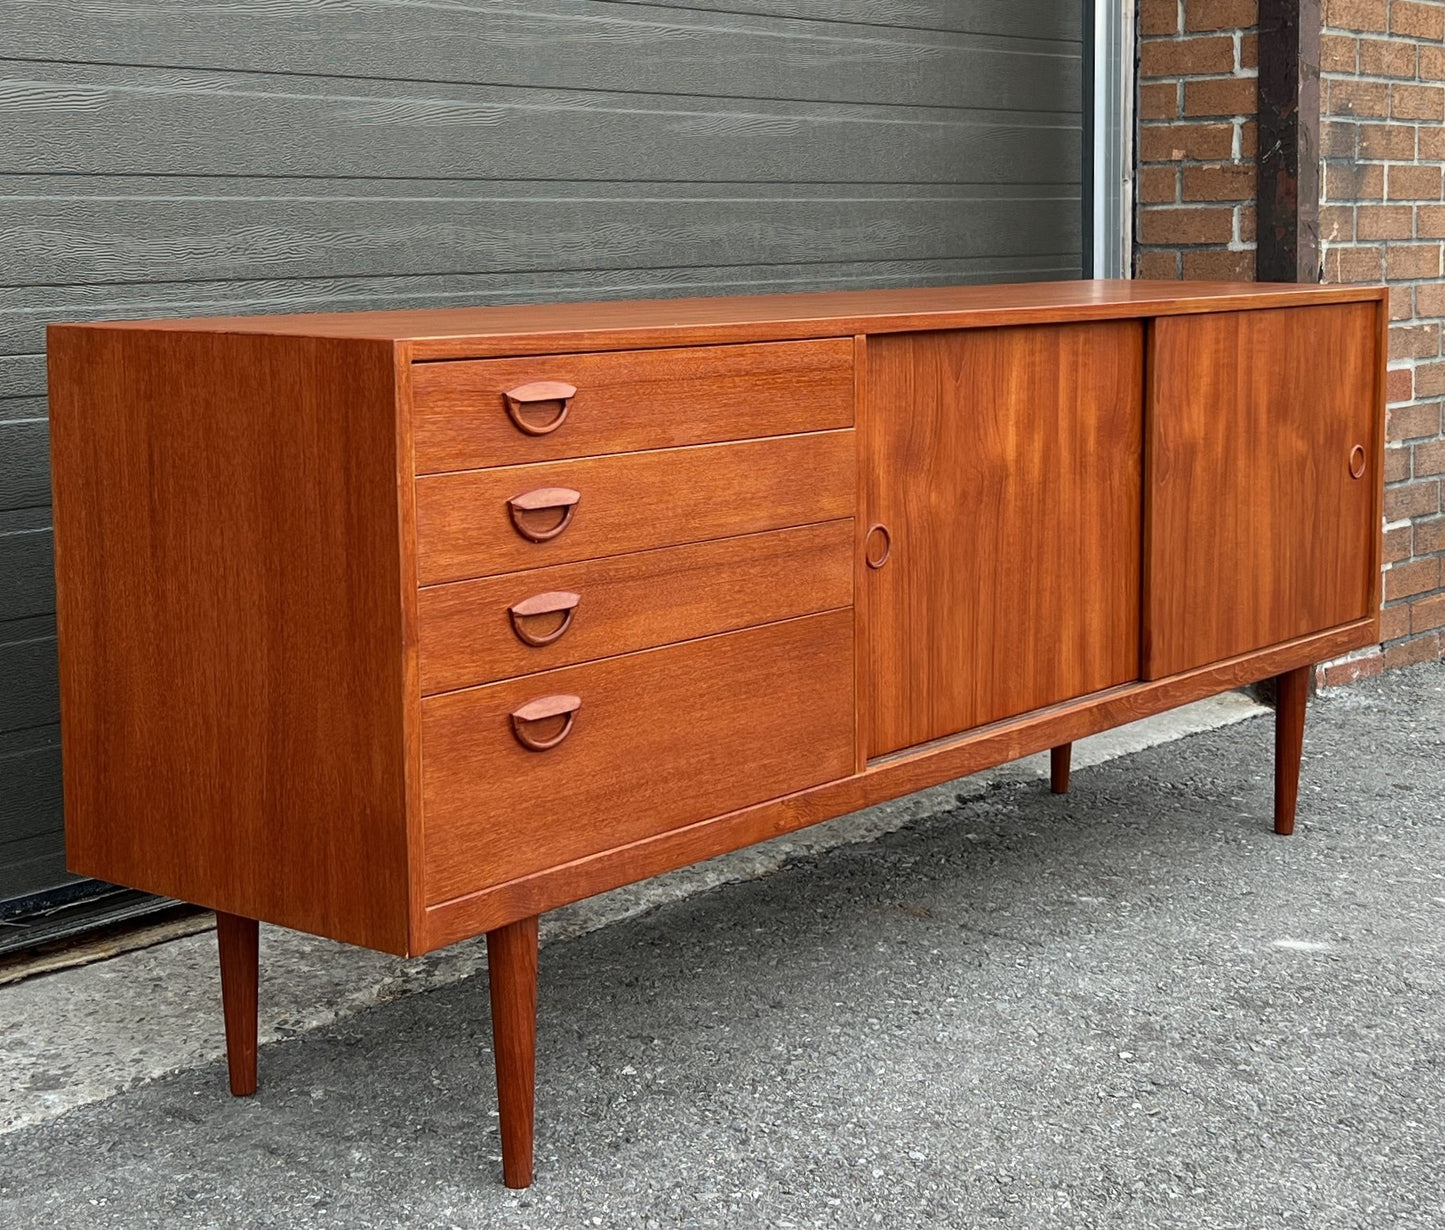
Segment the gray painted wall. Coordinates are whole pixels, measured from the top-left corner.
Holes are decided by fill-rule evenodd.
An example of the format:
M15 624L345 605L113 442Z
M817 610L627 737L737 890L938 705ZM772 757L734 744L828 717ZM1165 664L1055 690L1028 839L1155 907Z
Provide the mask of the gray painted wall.
M1079 276L1082 259L1082 0L702 0L650 4L602 0L451 0L0 0L0 660L0 901L63 882L43 348L49 320L761 291Z

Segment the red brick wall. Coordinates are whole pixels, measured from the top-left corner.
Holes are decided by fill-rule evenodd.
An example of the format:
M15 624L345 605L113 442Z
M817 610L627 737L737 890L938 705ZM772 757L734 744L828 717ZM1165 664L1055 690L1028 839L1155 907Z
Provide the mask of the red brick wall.
M1152 278L1253 279L1256 178L1256 0L1139 0L1139 40L1138 145L1135 275Z
M1445 394L1445 362L1441 349L1441 326L1445 311L1441 240L1445 238L1442 172L1445 165L1445 2L1438 0L1326 0L1322 46L1322 180L1321 233L1326 281L1387 281L1391 288L1391 356L1388 394L1383 652L1329 673L1336 680L1439 657L1445 616L1440 557L1445 548L1445 518L1441 517L1440 486L1445 467L1445 440L1441 434L1441 399Z
M1393 320L1389 384L1383 645L1321 669L1321 682L1342 683L1394 666L1439 658L1445 624L1445 522L1441 502L1445 439L1441 431L1445 376L1442 324L1445 320L1445 194L1445 0L1324 0L1325 25L1321 46L1322 264L1326 282L1389 282ZM1256 0L1140 0L1135 276L1143 277L1254 278Z

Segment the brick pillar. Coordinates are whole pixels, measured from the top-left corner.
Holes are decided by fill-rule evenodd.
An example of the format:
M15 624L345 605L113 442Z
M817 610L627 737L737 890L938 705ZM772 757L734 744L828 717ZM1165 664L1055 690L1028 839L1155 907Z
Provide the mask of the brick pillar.
M1323 182L1320 227L1326 281L1389 282L1392 318L1387 426L1383 651L1328 668L1326 678L1340 682L1389 667L1439 658L1445 615L1441 557L1445 549L1445 517L1441 517L1441 475L1445 473L1445 439L1441 433L1441 409L1445 388L1445 360L1440 343L1445 304L1442 258L1445 222L1442 174L1445 154L1445 4L1438 0L1327 0L1321 54L1324 115L1322 122Z
M1254 276L1257 106L1257 0L1139 0L1139 108L1135 272L1138 277L1252 280Z
M1388 283L1391 291L1384 551L1382 645L1321 669L1323 683L1343 683L1395 666L1440 659L1445 630L1445 528L1441 481L1445 478L1445 348L1445 0L1324 0L1321 40L1321 176L1319 229L1324 281ZM1139 0L1140 73L1135 272L1140 277L1253 277L1258 0Z

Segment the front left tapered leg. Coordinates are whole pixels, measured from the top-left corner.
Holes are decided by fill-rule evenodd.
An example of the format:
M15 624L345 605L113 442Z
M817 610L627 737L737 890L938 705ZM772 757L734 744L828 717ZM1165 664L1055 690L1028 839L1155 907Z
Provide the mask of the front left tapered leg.
M1276 676L1276 735L1274 821L1275 832L1280 835L1291 835L1294 831L1309 679L1312 666L1308 665Z
M537 988L538 916L532 916L487 933L487 951L503 1164L504 1183L508 1188L526 1188L532 1181L535 1072L535 1040Z
M1050 781L1052 793L1059 795L1066 794L1069 790L1072 743L1065 743L1051 748L1051 768Z
M257 920L217 911L216 918L224 1018L231 1093L236 1096L250 1096L257 1089L257 1062L259 925Z

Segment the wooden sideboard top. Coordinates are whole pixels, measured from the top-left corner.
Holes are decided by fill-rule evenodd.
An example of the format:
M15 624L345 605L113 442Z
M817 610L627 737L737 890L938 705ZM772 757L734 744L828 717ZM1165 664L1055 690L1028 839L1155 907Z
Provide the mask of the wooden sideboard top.
M1378 286L1123 280L1072 281L719 297L534 304L357 312L100 322L51 328L131 328L362 339L407 343L411 358L424 360L513 354L789 339L807 337L1184 314L1211 311L1380 300L1386 292Z

